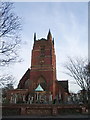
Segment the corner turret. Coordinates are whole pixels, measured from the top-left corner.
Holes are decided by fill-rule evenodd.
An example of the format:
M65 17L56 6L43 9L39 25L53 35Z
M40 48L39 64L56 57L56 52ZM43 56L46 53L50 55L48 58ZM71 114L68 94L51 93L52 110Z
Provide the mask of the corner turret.
M34 43L36 40L36 33L34 33Z
M47 36L47 40L48 40L52 41L52 36L50 30L50 28Z
M54 37L53 39L53 46L54 44Z

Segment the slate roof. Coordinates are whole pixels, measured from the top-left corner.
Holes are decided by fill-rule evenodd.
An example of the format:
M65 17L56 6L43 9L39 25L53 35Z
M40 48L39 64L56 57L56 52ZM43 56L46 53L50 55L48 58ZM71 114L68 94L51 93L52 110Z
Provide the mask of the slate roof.
M30 69L28 67L28 69L23 76L19 82L17 89L18 88L19 89L23 89L25 87L23 86L26 80L30 78Z

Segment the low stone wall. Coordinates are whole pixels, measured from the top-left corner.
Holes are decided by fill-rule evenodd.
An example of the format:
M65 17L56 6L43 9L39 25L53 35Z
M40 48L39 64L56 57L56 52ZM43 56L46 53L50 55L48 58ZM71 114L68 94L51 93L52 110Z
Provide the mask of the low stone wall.
M45 105L41 104L30 104L32 105L24 104L11 104L9 105L3 105L2 108L2 115L5 116L21 115L25 115L38 116L54 116L62 114L86 114L86 108L85 106L71 105L51 105L45 104L47 105L43 104Z

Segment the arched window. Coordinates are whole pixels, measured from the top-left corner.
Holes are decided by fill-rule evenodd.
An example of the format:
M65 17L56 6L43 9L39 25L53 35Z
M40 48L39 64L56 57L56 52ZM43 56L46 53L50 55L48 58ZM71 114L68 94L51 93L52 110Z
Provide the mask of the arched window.
M24 87L26 89L28 89L30 84L30 80L28 78L25 82Z
M45 46L41 46L40 55L40 57L44 57L45 55Z
M44 77L42 76L41 75L38 79L37 83L38 85L39 83L46 92L46 81Z

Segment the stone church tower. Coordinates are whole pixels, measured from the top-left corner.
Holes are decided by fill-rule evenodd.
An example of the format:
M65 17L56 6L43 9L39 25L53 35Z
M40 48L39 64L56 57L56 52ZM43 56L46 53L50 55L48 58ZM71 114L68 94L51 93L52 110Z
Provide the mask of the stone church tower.
M58 81L56 77L56 58L54 46L54 39L52 39L52 35L50 31L50 29L47 36L47 39L43 38L37 40L36 37L36 33L34 33L34 42L32 51L31 62L31 66L26 72L21 79L18 85L18 87L16 91L18 90L19 91L24 90L23 93L26 89L27 90L29 91L25 93L29 95L30 94L34 96L35 96L35 90L38 89L38 85L39 87L39 88L43 90L46 94L48 97L48 95L52 95L52 99L55 99L57 97L63 100L65 99L65 94L69 93L68 92L68 83L67 79L66 81Z
M36 34L34 34L34 43L32 53L31 67L30 74L30 85L29 90L32 91L38 86L39 83L45 91L50 92L53 94L53 98L55 95L55 89L56 73L56 59L54 47L54 40L52 40L52 36L50 30L49 31L47 37L47 39L41 38L43 39L37 40L36 39Z

